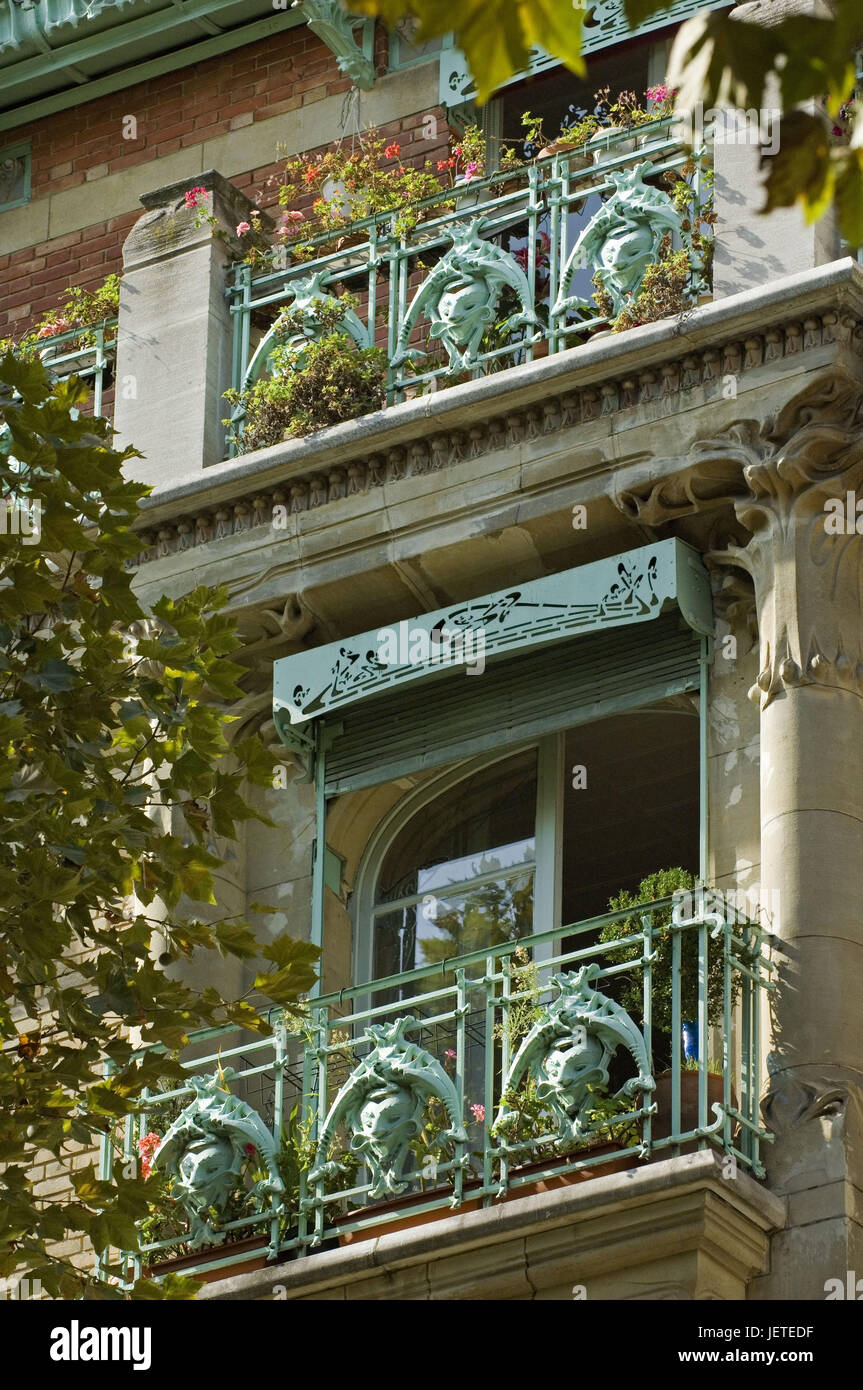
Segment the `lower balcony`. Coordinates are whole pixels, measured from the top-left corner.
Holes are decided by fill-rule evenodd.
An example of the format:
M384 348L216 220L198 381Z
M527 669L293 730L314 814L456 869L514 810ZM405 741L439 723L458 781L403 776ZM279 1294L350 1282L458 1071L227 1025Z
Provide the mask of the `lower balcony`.
M189 1085L151 1093L141 1114L105 1150L103 1171L142 1154L154 1189L153 1213L142 1226L140 1253L124 1257L128 1278L177 1272L207 1279L209 1296L313 1298L743 1297L748 1279L765 1268L768 1231L781 1224L781 1203L759 1185L766 1132L759 1119L761 1020L771 983L766 934L716 895L699 888L547 932L500 940L493 946L310 1000L303 1017L272 1016L272 1035L201 1034L188 1049ZM474 887L470 909L502 921L499 881Z

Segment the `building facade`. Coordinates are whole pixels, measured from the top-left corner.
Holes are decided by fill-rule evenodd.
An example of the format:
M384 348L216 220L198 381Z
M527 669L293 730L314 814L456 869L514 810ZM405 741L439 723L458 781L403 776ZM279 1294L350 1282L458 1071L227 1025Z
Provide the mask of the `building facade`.
M769 112L675 121L650 97L640 125L603 119L587 143L534 148L519 168L500 166L527 110L570 128L595 91L661 90L674 29L698 6L685 0L633 35L612 0L589 7L584 82L541 55L482 112L487 166L437 198L406 228L381 211L300 256L282 241L261 261L236 254L239 227L274 229L280 153L314 159L375 126L403 165L438 167L473 119L471 78L452 44L422 47L316 0L281 9L241 1L204 7L0 3L0 56L5 72L0 332L16 339L54 310L69 283L90 291L122 271L118 316L83 344L73 325L44 335L45 359L57 373L83 370L150 485L135 584L146 603L205 584L228 584L247 669L237 731L259 731L278 756L264 824L221 851L220 912L268 903L260 931L308 937L322 946L321 980L303 1021L277 1017L272 1038L199 1038L189 1052L189 1092L158 1098L120 1140L131 1156L154 1133L163 1173L183 1184L184 1231L155 1233L144 1261L211 1277L203 1296L224 1299L821 1299L863 1264L857 1196L861 1181L863 1024L859 1021L863 620L856 505L863 415L863 273L827 218L808 228L796 210L759 217L759 143L770 137ZM265 447L243 447L244 410L222 399L273 375L295 335L293 366L321 335L320 304L339 311L342 337L386 353L383 407ZM628 329L617 322L671 250L686 253L684 300ZM256 972L206 964L199 977L238 993ZM234 1162L245 1144L258 1156L254 1183Z

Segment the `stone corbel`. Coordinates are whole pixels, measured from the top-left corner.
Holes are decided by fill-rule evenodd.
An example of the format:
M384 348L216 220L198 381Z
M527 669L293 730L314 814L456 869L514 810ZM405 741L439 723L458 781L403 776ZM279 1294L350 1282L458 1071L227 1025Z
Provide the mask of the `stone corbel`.
M349 78L358 89L370 91L376 79L373 58L373 21L358 15L347 14L339 0L294 0L293 8L298 9L311 29L336 56L339 70ZM356 43L359 30L360 44Z

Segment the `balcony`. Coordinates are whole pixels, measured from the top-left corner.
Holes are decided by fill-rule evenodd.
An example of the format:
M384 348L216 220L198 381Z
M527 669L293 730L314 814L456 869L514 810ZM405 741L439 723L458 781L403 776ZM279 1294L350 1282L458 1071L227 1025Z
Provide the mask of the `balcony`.
M54 381L63 381L74 376L84 383L91 394L85 413L95 416L110 415L113 401L114 370L116 355L117 319L110 318L83 328L77 326L60 333L39 338L29 337L22 346L29 356L37 356Z
M473 1212L698 1151L716 1152L730 1173L762 1177L762 1144L770 1138L759 1119L761 1019L771 984L765 933L717 895L698 890L479 950L310 1000L301 1019L273 1014L271 1036L238 1040L237 1031L193 1037L184 1064L190 1085L149 1094L139 1115L103 1147L103 1173L144 1153L161 1196L137 1254L124 1257L128 1278L178 1271L216 1279L266 1262L305 1261L311 1273L317 1253L458 1213Z
M601 132L585 145L541 159L527 169L466 182L410 208L412 227L399 227L399 210L345 226L335 246L332 233L317 237L306 246L303 260L283 253L281 268L257 274L249 263L236 264L228 294L233 325L232 388L239 396L229 421L228 454L278 441L246 430L247 392L270 372L286 350L294 367L301 365L303 348L321 335L320 306L337 311L339 299L349 296L338 328L357 348L383 348L387 359L381 400L390 405L584 344L635 309L646 271L674 247L686 260L675 303L648 310L644 321L696 305L710 290L709 245L711 186L705 152L685 150L670 115L629 130Z

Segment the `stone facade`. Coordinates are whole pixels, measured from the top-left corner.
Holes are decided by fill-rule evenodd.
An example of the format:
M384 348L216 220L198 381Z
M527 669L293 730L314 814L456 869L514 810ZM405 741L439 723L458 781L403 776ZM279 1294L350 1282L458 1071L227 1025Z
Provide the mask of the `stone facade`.
M826 1280L863 1267L858 1191L863 1183L863 1027L856 1001L863 961L858 905L863 895L863 763L860 545L857 534L827 534L824 503L857 492L863 479L863 270L841 252L829 221L804 234L796 211L758 219L738 189L752 186L752 151L734 145L717 157L717 278L713 300L675 317L609 336L236 459L223 460L219 397L229 382L230 330L223 249L184 207L184 191L203 184L224 228L249 209L247 171L269 165L253 153L242 100L199 133L200 153L168 148L145 186L140 161L133 176L145 210L126 236L117 375L137 388L115 405L118 436L143 452L133 472L151 484L134 583L145 601L215 582L227 584L244 639L247 674L237 727L278 745L271 715L273 661L308 648L677 535L695 547L710 568L717 630L708 686L708 857L711 881L723 889L759 892L770 925L779 985L762 1020L761 1049L769 1074L762 1112L776 1139L768 1151L766 1183L724 1173L714 1152L685 1153L629 1172L447 1218L425 1227L217 1282L207 1296L219 1299L571 1299L582 1284L590 1297L622 1300L822 1298ZM274 826L247 830L224 879L222 904L271 903L260 930L310 934L315 795L286 749L286 784L259 797ZM378 826L426 774L335 797L328 809L327 841L342 867L325 894L323 991L354 985L357 882ZM368 97L370 118L414 124L431 91L393 74ZM322 139L339 93L311 70L317 102ZM111 216L126 216L132 167L113 172ZM290 97L265 114L267 126L298 120ZM291 128L297 150L314 146L308 123ZM51 197L73 195L72 172L58 175ZM585 507L586 527L571 524L575 506Z

